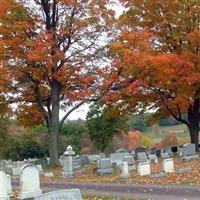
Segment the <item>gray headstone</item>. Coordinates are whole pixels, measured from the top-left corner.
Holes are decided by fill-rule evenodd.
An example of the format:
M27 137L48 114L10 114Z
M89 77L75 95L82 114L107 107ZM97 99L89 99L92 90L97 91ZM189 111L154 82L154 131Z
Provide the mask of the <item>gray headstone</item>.
M103 158L99 160L98 166L97 173L101 175L113 173L111 172L113 171L112 166L111 159L109 158Z
M45 193L41 195L36 197L35 200L82 200L82 198L81 193L79 189L66 189L64 190L59 190L51 192Z
M138 152L137 155L137 161L140 162L146 162L147 160L147 156L145 152Z
M118 165L122 164L123 160L123 159L125 156L129 156L129 153L127 152L123 152L119 153L114 153L110 154L110 157L113 163L116 163Z
M192 156L196 154L195 144L191 143L189 144L185 144L183 147L183 156Z

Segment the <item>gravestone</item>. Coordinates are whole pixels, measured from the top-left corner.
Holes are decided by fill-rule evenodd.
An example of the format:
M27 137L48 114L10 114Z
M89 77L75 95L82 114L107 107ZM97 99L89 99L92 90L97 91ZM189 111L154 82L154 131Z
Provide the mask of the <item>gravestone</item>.
M162 159L166 159L170 158L170 154L169 156L168 152L161 152L161 157Z
M135 155L137 156L137 161L140 162L147 162L148 158L147 160L147 156L145 152L139 152Z
M100 156L98 155L89 155L88 158L89 156L89 161L92 162L97 162L100 158Z
M167 158L169 159L164 159L162 163L163 165L163 171L167 173L173 173L174 171L174 165L173 158Z
M21 168L20 179L20 194L19 199L23 199L35 197L41 194L42 194L42 190L40 188L39 171L37 167L31 164L26 164Z
M156 149L155 152L155 153L157 157L161 157L161 150L160 149Z
M128 169L131 170L136 169L136 162L133 157L134 156L125 156L123 159L124 162L125 160L128 164Z
M99 160L99 163L98 167L97 172L99 175L110 174L113 172L111 160L110 158L103 158Z
M148 162L141 162L143 163L138 163L138 173L140 176L144 176L149 175L151 174L150 167L150 163Z
M150 154L156 154L156 150L158 149L155 148L151 148L150 150Z
M185 144L183 147L183 156L192 156L196 154L195 144L191 143L189 144Z
M59 190L51 192L45 193L41 195L36 197L35 200L82 200L82 198L81 193L79 189L66 189L64 190Z
M139 147L135 149L135 153L137 156L137 153L142 152L146 152L146 148L144 147Z
M0 199L3 200L8 200L10 199L8 193L8 186L7 188L8 183L7 176L4 171L0 171Z
M181 160L184 161L188 161L192 160L199 159L199 157L196 153L196 151L195 144L191 143L190 144L186 144L184 145L182 151L182 155L181 153L182 157Z
M112 163L116 163L118 165L122 164L123 160L123 159L125 156L129 156L129 153L127 152L122 152L120 153L114 153L110 154L110 157L112 161Z
M181 168L176 170L176 173L179 174L188 173L192 172L192 168L190 167L184 167L186 168Z
M128 162L124 161L122 164L122 172L121 177L124 178L129 178L130 177L129 172Z
M75 156L74 158L73 156L73 169L76 170L80 170L82 167L81 160L79 156Z
M154 163L158 163L158 159L156 155L154 154L150 154L148 155L150 162Z
M155 178L153 179L157 178L161 178L166 176L168 174L165 172L159 172L161 173L157 173L149 175L150 178Z
M79 157L81 165L85 165L90 163L88 155L83 155L79 156Z
M63 168L64 172L63 170L63 177L66 178L73 178L74 174L73 169L73 157L75 154L75 152L74 152L72 147L69 145L63 155L64 155Z

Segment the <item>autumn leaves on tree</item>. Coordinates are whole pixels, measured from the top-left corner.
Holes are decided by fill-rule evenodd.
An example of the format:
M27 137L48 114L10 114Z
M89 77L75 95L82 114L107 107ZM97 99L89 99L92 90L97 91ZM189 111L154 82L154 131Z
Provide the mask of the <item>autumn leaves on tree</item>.
M97 81L99 80L100 67L102 67L99 59L104 57L105 47L109 38L109 32L112 26L110 25L114 16L114 12L106 8L106 1L81 1L74 0L70 1L66 0L42 0L26 1L22 3L12 0L3 0L0 19L1 43L2 65L1 69L7 69L0 75L5 76L5 72L10 76L6 83L6 89L8 93L2 95L7 102L19 104L15 113L20 121L27 125L32 125L45 121L49 131L49 146L51 161L51 165L59 165L58 159L57 146L59 131L66 118L78 107L92 98L96 98L95 93L98 89ZM60 119L60 108L66 112L62 119ZM107 38L105 42L105 35Z
M87 101L96 100L100 98L107 104L119 109L133 112L146 110L152 108L156 111L157 116L164 115L170 115L188 126L192 143L198 144L200 113L200 59L199 55L200 49L199 15L200 1L162 0L149 1L137 0L120 2L127 8L116 24L113 11L108 8L109 1L55 0L34 0L26 1L2 0L0 14L0 81L1 101L0 114L10 113L9 105L17 102L17 109L13 112L24 125L32 125L43 122L47 125L49 132L49 147L52 166L58 164L57 142L60 129L63 123L73 111ZM188 121L182 118L182 113L188 113ZM64 117L60 120L60 112L61 108L65 113Z

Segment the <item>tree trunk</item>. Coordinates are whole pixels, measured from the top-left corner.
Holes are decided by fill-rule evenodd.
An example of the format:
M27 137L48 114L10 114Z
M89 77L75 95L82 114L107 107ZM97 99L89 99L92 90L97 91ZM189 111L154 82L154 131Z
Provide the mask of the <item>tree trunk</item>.
M190 131L190 135L191 143L194 143L196 148L197 153L199 150L198 145L199 131L199 123L194 123L196 124L190 124L189 131Z
M198 146L199 132L199 126L200 118L199 113L200 103L199 99L196 99L193 106L190 106L189 110L188 111L188 120L189 124L188 126L190 133L191 144L192 143L194 143L196 148L197 153L199 150Z
M60 98L59 100L61 88L59 81L53 80L52 85L52 93L51 97L52 103L52 108L50 124L49 131L49 143L50 161L50 165L53 166L59 166L58 151L58 146L59 128L59 120Z

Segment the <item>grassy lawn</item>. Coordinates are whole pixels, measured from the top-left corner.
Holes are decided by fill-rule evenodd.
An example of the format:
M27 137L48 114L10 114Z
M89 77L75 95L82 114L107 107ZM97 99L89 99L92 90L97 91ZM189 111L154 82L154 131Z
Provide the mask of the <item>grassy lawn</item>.
M188 129L185 125L179 124L181 125L170 126L166 126L160 127L160 135L157 136L153 135L152 127L147 127L145 131L143 132L142 133L142 134L152 138L153 141L156 142L164 138L169 132L176 131L180 131L184 130L184 132L182 133L176 133L176 136L179 137L184 137L189 139L189 134Z

